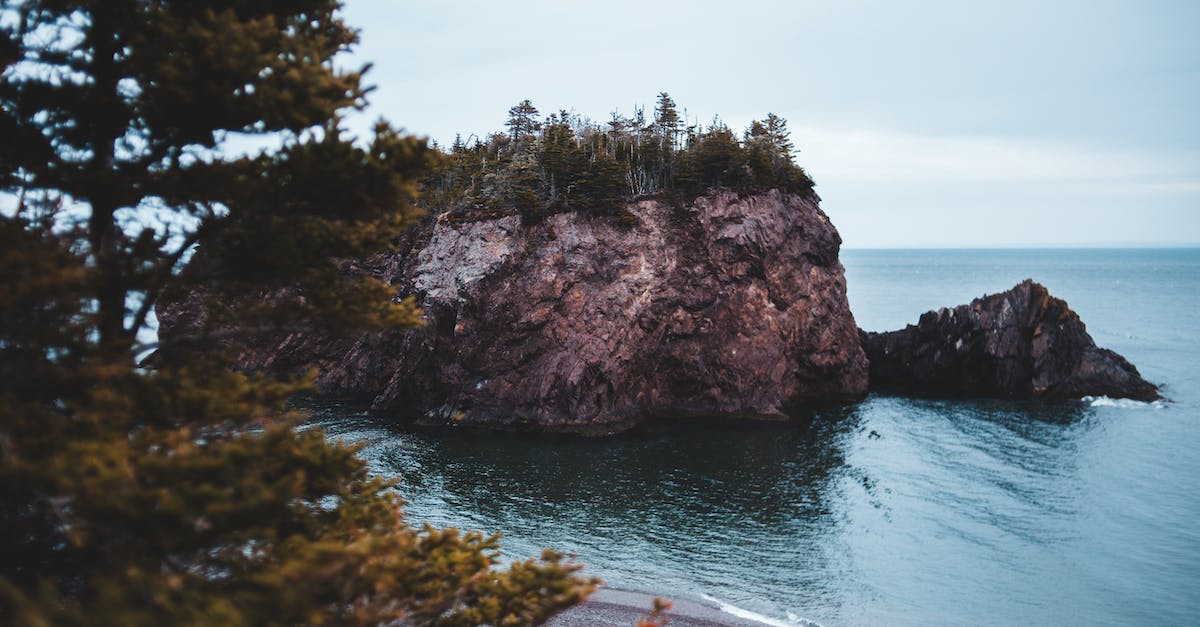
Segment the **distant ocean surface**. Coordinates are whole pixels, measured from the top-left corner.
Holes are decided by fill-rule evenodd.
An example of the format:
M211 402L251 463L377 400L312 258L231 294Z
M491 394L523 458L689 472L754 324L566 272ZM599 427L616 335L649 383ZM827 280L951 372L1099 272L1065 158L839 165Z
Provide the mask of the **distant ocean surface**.
M1149 404L1103 399L1057 403L910 399L877 395L845 408L815 412L790 425L659 426L613 438L593 439L403 428L336 404L318 409L315 419L334 437L368 441L365 453L376 473L401 477L409 521L501 532L507 558L535 557L544 546L578 554L587 571L615 587L715 601L779 624L866 625L1200 625L1200 249L1034 250L844 250L850 303L860 326L871 331L901 328L927 310L956 305L1034 277L1079 313L1097 343L1129 357L1147 379L1162 385L1169 402Z

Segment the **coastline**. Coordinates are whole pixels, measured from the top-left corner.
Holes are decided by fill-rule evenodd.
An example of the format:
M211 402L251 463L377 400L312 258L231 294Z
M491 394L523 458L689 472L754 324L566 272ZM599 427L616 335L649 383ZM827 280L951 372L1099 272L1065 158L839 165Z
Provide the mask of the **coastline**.
M720 607L672 597L603 587L598 589L583 603L558 614L546 623L547 627L632 626L640 619L649 616L655 596L671 602L672 606L666 613L671 627L762 627L766 625L784 625L788 623L773 621L766 617L756 620L748 616L741 616L725 611Z

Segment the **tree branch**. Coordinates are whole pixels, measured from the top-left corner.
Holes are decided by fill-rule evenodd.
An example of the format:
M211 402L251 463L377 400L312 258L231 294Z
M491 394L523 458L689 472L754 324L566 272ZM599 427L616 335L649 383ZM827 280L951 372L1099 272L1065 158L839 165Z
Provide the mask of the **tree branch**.
M136 334L145 324L148 315L174 272L175 267L183 257L201 238L205 233L206 229L202 226L188 236L178 249L163 259L153 279L149 281L143 300L134 318L129 332Z

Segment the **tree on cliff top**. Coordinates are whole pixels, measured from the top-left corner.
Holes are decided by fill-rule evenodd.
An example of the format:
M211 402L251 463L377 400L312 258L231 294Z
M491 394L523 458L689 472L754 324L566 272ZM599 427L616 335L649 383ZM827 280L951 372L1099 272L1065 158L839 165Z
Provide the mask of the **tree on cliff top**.
M4 0L0 13L0 195L0 297L0 624L376 624L402 617L411 624L532 624L581 599L594 585L575 576L576 566L553 553L497 571L496 538L406 525L392 483L369 475L354 446L328 442L318 430L296 430L301 416L285 409L287 398L308 384L231 373L217 357L180 359L164 345L152 369L137 367L139 333L150 324L154 306L169 282L198 281L208 293L259 291L271 296L235 313L274 324L317 323L361 330L418 324L418 312L389 288L334 261L383 249L412 221L416 182L436 156L423 144L380 123L362 144L341 137L338 113L363 106L362 70L339 70L332 59L355 43L356 34L339 19L337 0L183 2L173 0ZM263 136L280 149L230 158L225 140L237 136ZM183 278L179 268L194 251L200 260ZM213 349L199 328L192 347Z
M538 110L526 99L509 109L508 133L494 133L470 147L457 140L445 160L449 165L428 179L423 200L431 206L454 210L462 217L491 217L508 212L519 212L525 224L534 224L557 212L578 211L616 218L619 223L633 226L638 220L627 208L628 201L640 195L666 192L676 197L697 197L720 187L747 194L771 190L815 197L813 180L793 160L794 148L784 119L774 114L750 124L741 142L718 117L706 128L685 124L673 99L665 92L659 93L651 122L641 107L629 119L614 111L611 120L601 125L565 111L549 115L543 124L537 120Z
M540 130L541 126L537 120L539 113L528 98L509 109L506 125L509 129L511 139L519 145L526 141L531 140L535 132Z

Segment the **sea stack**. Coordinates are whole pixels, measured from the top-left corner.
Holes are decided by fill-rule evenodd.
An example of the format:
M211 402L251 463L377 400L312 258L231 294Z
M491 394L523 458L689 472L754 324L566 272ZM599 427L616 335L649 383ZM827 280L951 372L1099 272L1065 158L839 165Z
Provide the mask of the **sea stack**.
M887 333L862 332L862 340L870 362L871 389L934 396L1066 399L1088 396L1104 396L1150 401L1159 398L1157 387L1143 379L1132 364L1113 351L1097 347L1077 314L1063 300L1053 297L1045 287L1028 279L1008 291L979 298L966 305L926 312L915 325Z
M636 224L630 227L610 218L567 211L526 226L517 215L465 221L446 213L424 225L406 251L369 261L371 271L419 299L428 323L418 330L340 338L305 332L265 336L236 346L236 367L298 373L316 366L323 393L364 399L377 411L412 415L424 422L603 433L624 429L647 417L664 414L782 419L797 405L862 398L867 390L867 362L847 300L844 272L838 257L841 239L814 196L769 192L751 195L715 192L686 203L653 196L628 203ZM185 333L198 325L194 298L164 305L159 313L164 334Z

